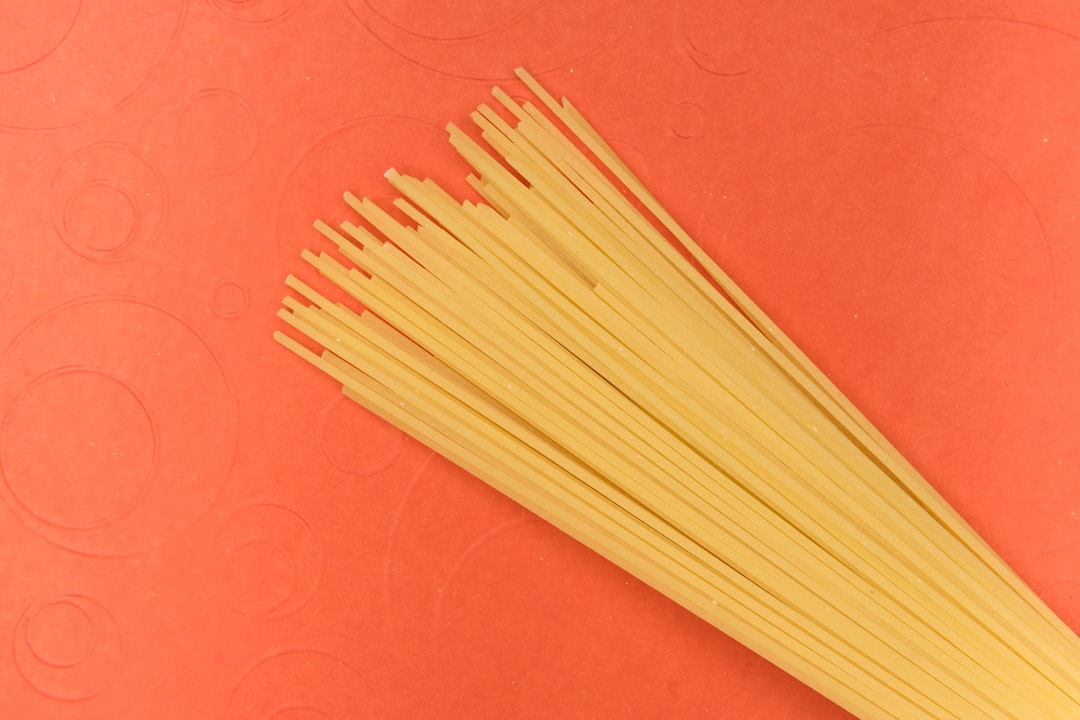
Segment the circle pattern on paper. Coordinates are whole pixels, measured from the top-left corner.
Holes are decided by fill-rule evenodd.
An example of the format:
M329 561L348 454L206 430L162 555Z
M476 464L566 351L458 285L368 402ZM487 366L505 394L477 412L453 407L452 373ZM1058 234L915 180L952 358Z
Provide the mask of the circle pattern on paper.
M520 0L510 3L491 0L469 3L462 0L452 0L449 12L427 13L417 1L397 3L386 0L345 0L353 15L381 42L391 50L425 68L464 78L488 80L507 78L513 66L524 65L534 74L570 65L598 50L625 26L626 7L594 0L566 3L555 0Z
M166 0L149 4L132 0L120 0L108 3L68 0L43 0L31 3L7 3L15 8L0 18L4 49L0 51L0 97L19 99L0 105L0 127L35 130L67 127L109 111L139 93L164 59L177 35L185 6L184 0ZM115 52L116 47L124 47L124 52Z
M454 574L454 568L473 546L489 534L530 517L518 505L442 457L433 453L418 471L395 514L386 561L383 595L390 629L415 643L418 633L431 631L441 602L440 587L444 580Z
M360 0L379 19L409 35L434 41L461 41L493 36L518 21L535 6L539 4L540 0L514 0L510 2L470 2L466 0L450 0L443 5L438 13L418 13L415 3L403 3L390 0Z
M79 594L63 593L42 599L25 610L16 626L14 641L14 657L19 672L30 685L45 696L62 701L84 700L95 696L109 684L122 660L123 648L119 627L112 615L94 599Z
M230 694L224 720L310 720L325 718L345 720L377 720L386 716L383 702L364 678L345 661L324 652L300 649L279 651L260 661L245 673Z
M752 15L745 5L738 0L682 0L675 5L673 29L675 36L675 48L700 69L709 74L721 76L738 76L750 72L758 63L757 32Z
M587 571L575 563L593 559L576 541L530 515L522 519L508 521L477 537L455 561L442 581L434 615L435 646L443 669L466 668L477 677L528 678L538 662L553 667L575 662L601 661L611 646L604 641L597 646L596 637L616 633L613 617L633 617L640 597L626 590L621 572L612 565L588 566ZM518 691L539 703L546 690L542 685L522 684ZM582 624L569 628L564 619L569 605L578 608L572 615ZM529 651L521 652L522 633L527 632ZM515 627L524 622L531 626L528 632ZM641 626L643 637L652 630ZM591 633L582 634L581 628L588 627Z
M319 583L325 563L322 545L312 527L297 513L283 506L274 504L256 504L241 508L232 514L218 534L218 543L224 563L224 593L230 606L241 613L264 617L280 617L298 610L311 596Z
M705 125L705 115L704 110L699 104L683 101L673 106L670 113L670 128L675 136L684 140L691 140L701 135Z
M9 255L2 249L0 249L0 302L6 299L11 290L14 280L14 265Z
M82 4L81 0L43 0L39 2L9 3L0 19L0 36L9 39L0 48L0 75L15 72L29 67L43 60L57 50L71 32ZM11 42L12 38L17 38L18 42Z
M906 400L956 392L1022 371L1022 364L1041 345L1053 308L1053 269L1044 227L1023 191L997 164L949 136L913 127L884 125L862 127L828 135L772 155L784 158L753 177L716 180L700 224L703 229L724 229L724 234L700 232L702 244L753 298L813 354L835 343L865 343L844 361L854 376L874 377L875 401L885 406L903 399L887 389L903 386ZM769 308L769 298L780 288L798 301L798 312L788 319L783 308ZM881 362L882 353L899 353L920 363L916 378L904 362ZM957 371L956 361L967 356L985 363L980 372ZM841 282L846 314L835 318L836 291L830 277ZM800 340L799 327L812 326Z
M575 699L604 674L591 669L606 664L613 646L633 658L647 652L672 626L672 605L641 585L628 585L626 574L482 482L439 456L433 456L417 475L399 506L391 533L384 578L387 625L396 639L423 650L419 672L430 673L435 683L432 695L447 699L449 706L440 706L445 716L467 717L481 711L486 701L479 689L494 684L510 688L521 707L543 707L550 688L541 680L570 665L588 668L566 679L566 697ZM638 668L642 682L656 681L655 665ZM567 707L586 717L597 708L577 709L571 700ZM624 631L627 622L637 629L630 638Z
M368 475L376 473L392 465L404 448L404 434L400 430L344 395L338 394L328 405L322 415L319 430L320 447L328 461L335 467L344 472L356 475Z
M456 159L443 129L416 118L386 115L358 118L345 123L310 146L291 169L278 200L275 224L277 245L283 265L291 270L297 268L302 249L325 250L330 243L312 228L314 218L321 218L333 226L346 218L355 221L355 214L341 198L346 189L361 197L382 198L393 190L382 176L389 167L397 167L402 173L433 178L454 195L465 188L463 166L459 165L451 172L442 171ZM408 157L424 164L414 168L400 165ZM441 166L437 158L445 158Z
M282 21L299 6L300 0L208 0L211 6L234 21L247 24L258 25L266 25Z
M246 289L237 282L230 280L221 280L212 291L210 301L210 309L219 316L228 319L234 319L242 315L247 308L248 302L248 295Z
M254 113L248 104L236 93L223 89L208 89L199 93L187 101L180 110L177 125L177 143L182 157L192 165L207 172L222 173L237 169L250 159L257 145L257 125Z
M93 296L60 306L34 320L0 355L0 495L27 527L54 544L83 554L113 556L138 552L157 545L190 526L214 502L231 470L236 433L236 412L232 394L217 359L195 331L171 313L143 301L119 297Z
M48 372L27 384L15 399L0 430L0 457L12 496L27 511L46 524L69 529L87 529L115 520L131 509L147 489L157 456L155 425L145 404L128 383L96 369L69 366Z
M54 226L67 246L74 252L87 259L100 262L117 262L131 259L153 241L162 226L167 206L164 186L160 176L144 157L131 148L117 143L103 142L83 148L71 156L60 168L52 183L50 198L50 211Z

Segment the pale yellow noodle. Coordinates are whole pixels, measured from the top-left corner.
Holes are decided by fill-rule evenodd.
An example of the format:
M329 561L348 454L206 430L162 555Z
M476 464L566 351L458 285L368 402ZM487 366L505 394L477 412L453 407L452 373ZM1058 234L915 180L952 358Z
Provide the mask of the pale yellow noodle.
M495 88L493 95L510 120L485 104L470 116L491 151L451 124L449 142L475 171L467 179L484 202L460 202L432 182L387 171L387 180L402 196L392 203L413 224L404 225L373 202L344 194L359 219L337 228L315 221L348 266L329 254L302 254L325 278L367 308L357 311L290 275L287 284L311 305L287 297L279 316L322 353L278 332L277 340L340 383L344 392L854 713L866 719L1023 720L1080 716L1080 645L1072 634L744 293L698 247L568 101L558 102L523 70L518 74L552 116ZM707 277L674 248L681 245Z

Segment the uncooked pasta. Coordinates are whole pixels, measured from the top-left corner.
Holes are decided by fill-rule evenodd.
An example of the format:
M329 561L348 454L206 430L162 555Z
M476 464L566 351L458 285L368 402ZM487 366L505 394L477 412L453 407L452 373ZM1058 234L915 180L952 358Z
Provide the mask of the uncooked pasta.
M281 317L295 332L274 335L282 344L339 382L347 396L394 424L858 716L870 720L1022 720L1080 718L1080 642L681 228L570 103L553 98L525 71L517 73L538 101L518 102L500 89L471 115L472 130L449 126L449 142L473 169L468 181L479 200L457 200L434 182L389 170L385 177L398 194L389 208L345 193L355 219L338 227L315 221L332 250L302 255L325 278L323 291L290 275Z

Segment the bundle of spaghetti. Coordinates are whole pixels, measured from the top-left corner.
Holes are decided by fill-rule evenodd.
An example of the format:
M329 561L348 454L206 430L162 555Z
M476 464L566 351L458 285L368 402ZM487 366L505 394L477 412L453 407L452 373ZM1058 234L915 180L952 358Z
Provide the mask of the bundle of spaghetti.
M483 105L472 115L474 134L449 125L450 143L474 170L468 180L482 201L458 201L433 182L388 171L386 177L398 194L392 211L345 193L361 221L314 225L337 250L303 257L351 300L337 301L292 275L281 316L304 340L277 332L278 341L341 383L345 393L863 719L1020 720L1080 717L1080 642L677 224L567 100L558 101L521 69L519 77L541 103L518 102L496 87L499 110Z

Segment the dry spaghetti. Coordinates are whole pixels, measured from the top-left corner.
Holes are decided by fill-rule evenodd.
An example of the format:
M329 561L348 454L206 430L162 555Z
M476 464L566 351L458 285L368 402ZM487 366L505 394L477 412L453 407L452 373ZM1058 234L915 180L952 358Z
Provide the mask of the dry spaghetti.
M361 220L336 229L318 220L315 227L338 248L336 253L303 253L308 262L357 303L336 302L292 275L286 282L306 303L289 296L279 315L307 341L276 332L278 341L341 383L345 393L864 719L1019 720L1080 717L1080 642L672 219L567 100L557 101L524 71L517 72L547 111L494 90L500 111L484 105L471 115L484 146L463 130L449 125L450 142L475 171L467 179L483 202L458 201L434 183L388 171L387 180L399 193L393 214L366 199L344 196Z

